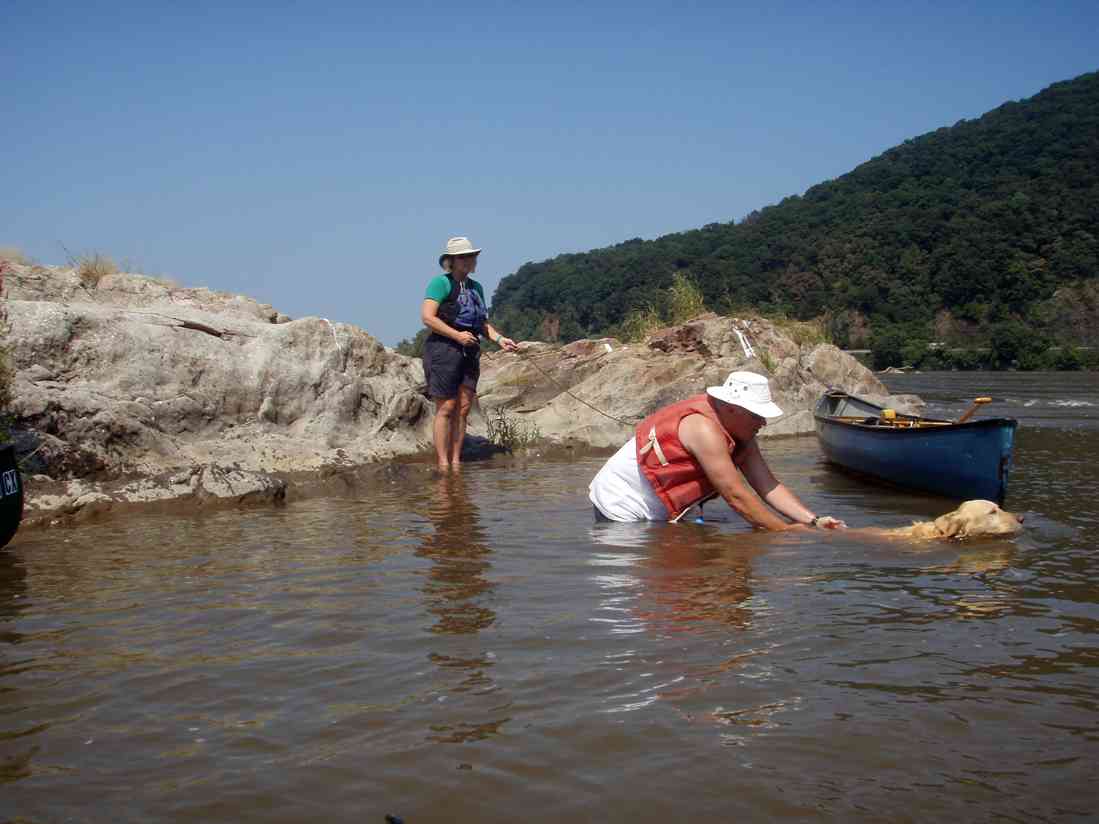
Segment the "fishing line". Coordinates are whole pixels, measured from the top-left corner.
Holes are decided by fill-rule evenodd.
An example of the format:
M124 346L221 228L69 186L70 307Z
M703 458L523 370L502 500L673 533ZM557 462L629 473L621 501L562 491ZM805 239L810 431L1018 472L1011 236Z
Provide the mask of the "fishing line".
M624 426L631 427L643 419L641 417L631 422L612 415L602 410L578 396L558 381L538 364L533 353L528 355L520 351L516 350L521 360L528 362L558 389L580 403L586 406L601 415Z

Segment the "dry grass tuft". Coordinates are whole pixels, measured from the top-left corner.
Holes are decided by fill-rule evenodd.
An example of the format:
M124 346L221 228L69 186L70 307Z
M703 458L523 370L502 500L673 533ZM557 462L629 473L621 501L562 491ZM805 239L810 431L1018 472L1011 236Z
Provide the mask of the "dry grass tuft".
M31 261L20 249L14 246L0 246L0 262L8 262L21 265L30 265Z
M540 440L542 436L539 427L533 423L524 423L517 418L508 414L502 407L498 407L487 417L488 431L488 439L494 444L510 452L514 450L531 446Z
M813 346L824 343L833 343L830 334L822 321L818 320L800 321L791 320L775 324L787 334L800 346L809 345Z
M813 346L823 343L834 343L824 319L820 318L806 321L792 319L783 314L766 314L754 313L754 315L773 324L777 329L785 334L800 346Z
M76 259L74 267L83 287L90 289L95 289L104 276L119 273L118 265L108 256L97 252L87 255L83 255Z

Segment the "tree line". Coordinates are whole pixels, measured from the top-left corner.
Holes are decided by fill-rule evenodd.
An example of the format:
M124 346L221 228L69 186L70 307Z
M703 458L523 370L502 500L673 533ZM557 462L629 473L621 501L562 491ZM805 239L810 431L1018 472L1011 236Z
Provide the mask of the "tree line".
M493 297L493 319L517 338L565 341L614 333L640 314L659 314L679 275L696 285L709 309L724 313L748 312L822 322L837 345L856 348L893 339L939 344L941 349L988 349L995 334L1006 341L1011 329L1026 328L1051 345L1071 348L1096 343L1098 310L1081 305L1077 295L1094 295L1099 269L1099 71L1051 86L1028 100L1007 103L984 115L904 142L843 175L731 223L717 223L647 241L637 238L606 248L526 264L502 280Z

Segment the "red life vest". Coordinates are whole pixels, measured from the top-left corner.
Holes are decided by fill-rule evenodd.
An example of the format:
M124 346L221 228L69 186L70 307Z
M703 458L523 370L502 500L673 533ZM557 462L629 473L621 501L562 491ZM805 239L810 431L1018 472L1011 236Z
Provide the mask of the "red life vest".
M731 450L735 442L726 431L706 394L700 394L658 410L638 424L635 433L638 466L669 513L669 520L676 520L693 505L716 493L702 467L680 441L678 431L681 421L689 415L700 414L717 424L725 438L727 447Z

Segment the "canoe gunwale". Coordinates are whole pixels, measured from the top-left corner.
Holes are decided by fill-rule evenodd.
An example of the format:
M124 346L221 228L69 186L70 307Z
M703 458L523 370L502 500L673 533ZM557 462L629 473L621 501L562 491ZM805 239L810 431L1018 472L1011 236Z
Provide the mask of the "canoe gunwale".
M967 429L975 429L1008 425L1016 428L1018 423L1017 419L1004 417L976 419L960 423L954 421L897 413L897 420L924 422L934 424L933 428L885 426L853 420L842 420L837 416L828 414L820 408L831 399L851 399L880 413L886 408L846 393L834 394L830 392L823 395L814 408L814 419L819 423L847 427L863 432L887 433L894 437L902 434L915 435L926 435L933 432L956 431Z

